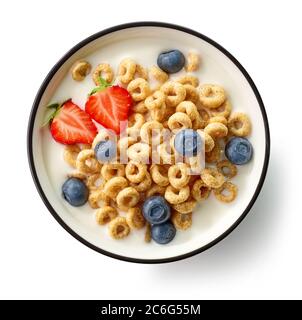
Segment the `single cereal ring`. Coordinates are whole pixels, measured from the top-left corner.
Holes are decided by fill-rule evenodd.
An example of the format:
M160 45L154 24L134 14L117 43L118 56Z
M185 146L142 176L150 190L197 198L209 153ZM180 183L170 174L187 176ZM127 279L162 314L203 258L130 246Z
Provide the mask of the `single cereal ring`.
M131 228L138 229L140 229L144 227L146 223L144 216L143 216L140 208L139 207L135 207L129 209L126 216L126 220L128 224Z
M113 199L115 199L118 193L123 189L127 187L128 187L128 182L126 178L122 177L115 177L109 180L108 180L104 186L104 193L109 197Z
M134 101L141 101L145 99L150 93L150 91L151 91L148 83L145 79L141 78L136 78L129 83L127 89L131 96Z
M196 88L189 84L185 84L183 85L186 91L185 101L192 101L194 104L198 102L199 100L199 98L198 93Z
M175 162L175 158L173 150L170 145L170 143L165 143L167 142L160 144L157 148L157 150L159 157L163 164L172 164Z
M91 208L96 209L100 207L99 202L101 201L105 206L109 206L110 204L110 199L101 188L97 188L99 189L93 190L91 191L89 195L88 202Z
M151 242L152 239L151 234L151 226L148 222L146 225L146 229L145 234L144 241L147 243Z
M222 116L226 118L228 118L230 116L232 109L230 102L227 99L222 105L217 108L211 110L211 115L215 117L218 116Z
M233 135L243 137L248 136L251 132L251 123L247 115L243 113L239 112L236 112L231 115L228 121L228 126L230 131Z
M102 141L109 140L116 141L116 136L114 132L108 129L102 128L101 128L98 133L95 137L92 143L92 144L91 148L94 149L99 142Z
M211 188L206 185L203 180L199 179L194 182L191 192L192 196L195 200L200 202L205 200L209 197L211 190Z
M225 181L225 179L223 175L215 169L213 168L205 168L201 173L201 178L203 181L208 187L216 189L221 187Z
M205 161L208 163L215 163L219 161L221 157L221 151L222 151L218 141L215 141L214 139L214 148L210 151L205 153Z
M199 67L200 63L200 57L197 53L193 52L189 52L187 59L187 64L185 68L187 72L190 72L197 71Z
M225 92L223 88L217 85L211 84L205 84L200 87L199 94L199 98L202 105L207 108L214 109L212 108L217 108L223 104L226 99L226 97Z
M192 86L196 88L197 86L198 88L199 83L199 79L197 77L190 75L185 75L183 76L178 79L177 78L177 82L183 85L187 85L187 84Z
M185 187L189 182L190 178L189 171L189 169L187 165L183 163L177 163L169 168L168 172L168 176L170 184L176 189L181 189Z
M132 59L128 58L121 60L118 71L119 81L124 84L127 84L134 79L134 76L136 72L136 62Z
M113 81L114 75L113 71L111 67L108 63L100 63L96 68L93 73L93 79L94 83L98 86L101 85L100 81L100 77L104 79L107 83L111 83Z
M217 166L217 170L227 178L233 178L237 173L237 167L229 161L227 160L221 160L223 161L219 161L216 166Z
M143 124L140 130L140 136L142 141L150 144L154 139L160 135L161 135L161 131L163 130L163 127L161 123L157 121L151 120L153 121L148 121Z
M165 95L166 97L166 105L169 107L175 107L181 102L185 99L186 94L186 90L184 86L178 82L174 82L170 81L163 84L160 89Z
M158 195L163 196L165 192L166 188L164 187L159 186L158 184L154 184L146 193L146 197L150 197L156 195Z
M120 239L124 238L129 235L130 231L130 228L128 224L127 223L126 218L122 217L115 217L109 224L109 233L112 238L116 239Z
M176 211L172 211L171 220L176 229L181 230L185 230L191 227L192 223L192 212L184 214Z
M140 143L136 143L130 146L127 151L128 158L135 162L139 162L145 164L149 163L150 151L150 147L148 144L139 142Z
M96 220L98 224L103 225L107 224L108 223L118 216L118 211L114 208L110 206L104 206L96 211Z
M145 102L143 101L141 101L139 102L134 105L133 106L132 108L133 112L138 113L145 114L148 110L149 109L145 106Z
M145 106L150 110L161 108L165 103L165 95L162 91L158 90L151 95L149 96L145 99Z
M142 114L138 113L132 113L128 119L128 126L126 131L128 135L134 136L138 136L139 135L139 131L142 126L145 122L145 118Z
M87 174L97 173L101 170L101 165L95 158L94 150L92 149L87 149L80 151L80 152L77 157L76 162L76 167L78 171Z
M165 198L169 203L174 204L179 204L184 202L188 199L190 194L190 190L189 186L186 186L182 188L179 190L174 188L173 186L169 185L166 189L165 194Z
M133 207L136 206L140 199L140 196L138 192L135 188L131 187L126 187L128 188L123 189L118 193L116 197L116 201L118 208L124 211L127 211L128 209Z
M85 79L85 78L91 71L91 65L89 62L82 60L83 61L78 61L74 63L71 69L71 73L73 80L77 81L81 81Z
M125 172L126 176L129 181L133 183L138 183L142 182L145 176L146 176L147 168L146 164L136 163L131 161L126 165Z
M180 112L175 112L168 120L168 124L169 128L172 132L176 134L179 131L185 129L192 128L192 122L188 115L184 113Z
M142 78L146 80L148 80L148 70L142 66L138 64L136 65L135 76L136 76L137 74L138 78Z
M238 190L237 186L230 182L231 181L226 181L221 187L214 190L214 194L216 198L220 201L227 203L231 202L232 201L236 198ZM227 191L227 194L224 193Z
M193 102L189 101L182 101L176 108L176 112L180 112L184 113L188 115L191 121L194 121L197 117L199 114L196 106Z
M64 154L63 154L65 162L66 162L71 166L75 168L76 166L76 159L78 155L78 154L81 150L79 146L77 145L67 145L64 150Z
M204 132L210 135L213 139L217 138L221 138L227 136L228 132L228 127L221 123L217 122L212 122L214 123L210 123L204 128Z
M152 76L159 82L161 83L165 83L168 80L169 76L169 75L162 70L156 66L152 66L149 71Z
M114 177L121 177L125 176L125 168L123 164L117 163L107 163L102 166L101 173L102 177L107 181L113 178Z
M150 111L151 118L154 122L155 121L161 122L165 117L166 113L166 107L165 103L164 103L161 108L157 108Z
M132 183L131 182L131 186L137 190L139 192L145 192L151 187L152 183L152 181L151 176L149 172L146 172L146 175L143 181L138 184Z
M169 185L168 170L168 166L166 165L159 165L155 164L151 166L151 171L150 169L151 176L154 182L158 185L164 187L168 185Z
M214 149L215 143L215 142L213 138L208 134L201 130L197 130L198 133L201 137L204 142L205 150L206 154L207 153Z
M202 170L205 166L205 162L204 155L205 154L201 153L196 156L190 157L187 160L186 158L186 162L189 166L189 170L188 171L190 176L193 175L200 175L200 174Z
M198 202L194 199L190 198L188 200L182 203L173 205L173 209L180 213L184 214L189 213L191 213L194 209L197 203Z
M228 121L225 117L221 116L213 116L215 117L211 117L209 120L209 123L221 123L226 126L228 125Z
M98 189L100 186L101 185L96 183L99 182L101 178L101 174L100 173L96 173L94 174L93 174L88 177L87 176L87 180L86 184L89 190L92 191Z

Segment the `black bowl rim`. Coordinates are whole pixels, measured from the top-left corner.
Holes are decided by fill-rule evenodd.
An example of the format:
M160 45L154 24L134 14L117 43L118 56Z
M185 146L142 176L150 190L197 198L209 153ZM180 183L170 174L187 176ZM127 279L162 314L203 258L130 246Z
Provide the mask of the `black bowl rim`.
M252 79L242 65L238 62L236 58L220 45L206 36L200 33L185 27L169 23L150 21L142 21L123 24L111 27L92 35L80 42L67 52L52 68L44 80L36 95L29 118L27 134L27 151L29 164L32 176L36 187L45 205L53 216L63 228L67 231L74 237L85 245L92 249L109 257L129 262L151 264L173 262L187 258L202 252L210 248L222 240L236 228L246 216L255 202L260 192L264 182L268 168L270 153L270 137L269 126L266 111L260 95ZM187 253L167 258L155 259L142 259L129 257L115 254L102 249L92 244L83 238L73 230L61 219L48 200L43 190L39 181L34 163L32 139L36 113L41 99L49 83L55 74L64 63L77 51L89 43L101 37L111 33L125 29L139 27L156 27L172 29L184 32L197 37L207 42L217 48L235 64L245 77L252 89L258 102L263 118L265 130L265 156L261 176L254 194L245 210L233 225L222 234L214 240L206 245Z

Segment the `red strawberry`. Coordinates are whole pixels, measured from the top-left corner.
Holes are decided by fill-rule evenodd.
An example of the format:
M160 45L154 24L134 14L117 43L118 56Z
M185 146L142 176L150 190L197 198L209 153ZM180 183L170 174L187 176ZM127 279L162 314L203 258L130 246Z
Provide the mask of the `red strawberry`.
M51 116L50 130L53 137L56 141L65 144L86 143L88 144L92 142L97 133L97 129L95 125L91 119L88 114L70 100L68 100L61 105L55 104L51 105L52 108L56 108L55 112Z
M122 121L126 121L128 118L129 111L132 105L132 98L127 90L117 85L111 86L102 79L101 84L98 88L94 89L88 99L85 106L85 110L95 121L99 123L106 128L114 130L118 134L121 130L120 126Z

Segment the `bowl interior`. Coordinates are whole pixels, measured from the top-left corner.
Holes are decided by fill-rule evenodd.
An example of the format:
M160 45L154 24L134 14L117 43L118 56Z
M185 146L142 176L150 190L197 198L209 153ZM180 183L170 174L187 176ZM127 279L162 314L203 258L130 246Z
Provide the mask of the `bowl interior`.
M266 130L262 113L256 96L248 80L232 60L221 51L210 43L194 35L179 30L156 26L140 26L115 31L100 37L85 45L66 59L50 79L46 79L45 88L39 101L37 110L33 114L32 146L33 164L42 193L48 200L47 206L79 237L95 247L110 253L127 258L148 260L157 259L173 259L204 247L216 240L237 222L249 205L256 192L263 170L266 159ZM61 198L61 186L67 174L73 171L63 160L63 146L53 140L47 128L40 128L45 112L45 105L53 101L62 101L70 97L80 106L84 107L87 94L94 86L90 76L82 82L76 83L71 78L69 71L71 66L76 60L84 58L90 62L93 68L101 62L109 62L116 72L119 62L126 57L131 57L144 66L149 67L155 64L158 52L176 47L186 54L191 50L195 50L200 53L202 60L201 68L196 74L202 83L216 83L222 85L226 90L234 110L243 111L250 116L253 126L252 134L250 140L254 147L254 156L252 161L247 165L240 167L238 175L232 180L238 185L238 197L233 203L227 204L218 202L212 195L208 200L198 206L193 215L193 223L191 229L184 231L178 231L176 237L170 244L162 246L153 242L146 244L144 240L144 231L134 231L125 239L118 241L111 239L107 233L107 228L96 224L93 210L88 205L78 208L71 207Z

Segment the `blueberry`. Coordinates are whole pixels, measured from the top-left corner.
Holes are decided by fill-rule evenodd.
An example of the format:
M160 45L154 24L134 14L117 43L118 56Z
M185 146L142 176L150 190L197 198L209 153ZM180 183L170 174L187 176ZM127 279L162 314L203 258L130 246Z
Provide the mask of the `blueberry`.
M174 146L177 152L182 155L188 157L195 156L202 151L202 140L200 135L195 131L191 129L185 129L183 130L182 130L176 134L174 142Z
M143 214L145 218L149 223L154 224L160 224L166 221L170 218L171 212L170 207L164 198L160 196L153 196L151 197L150 197L144 202L143 207Z
M152 239L156 242L160 244L166 244L173 240L174 236L175 238L176 230L173 224L169 221L165 222L165 223L157 225L153 225L151 228L151 233Z
M78 207L83 205L87 202L89 193L88 189L84 182L82 180L75 178L68 178L64 183L62 187L62 192L65 199L70 205Z
M169 51L160 53L158 57L157 62L158 66L164 71L168 73L175 73L179 71L184 67L185 63L185 58L183 54L183 53L178 50L171 50Z
M233 138L226 144L225 149L225 154L229 161L237 165L241 165L245 164L250 161L251 158L253 153L253 148L251 144L248 139L238 137L234 137L236 138Z
M103 140L105 141L100 141L95 147L94 152L95 150L95 155L97 159L98 160L103 163L106 162L108 162L116 157L117 151L116 143L114 141L110 140Z

